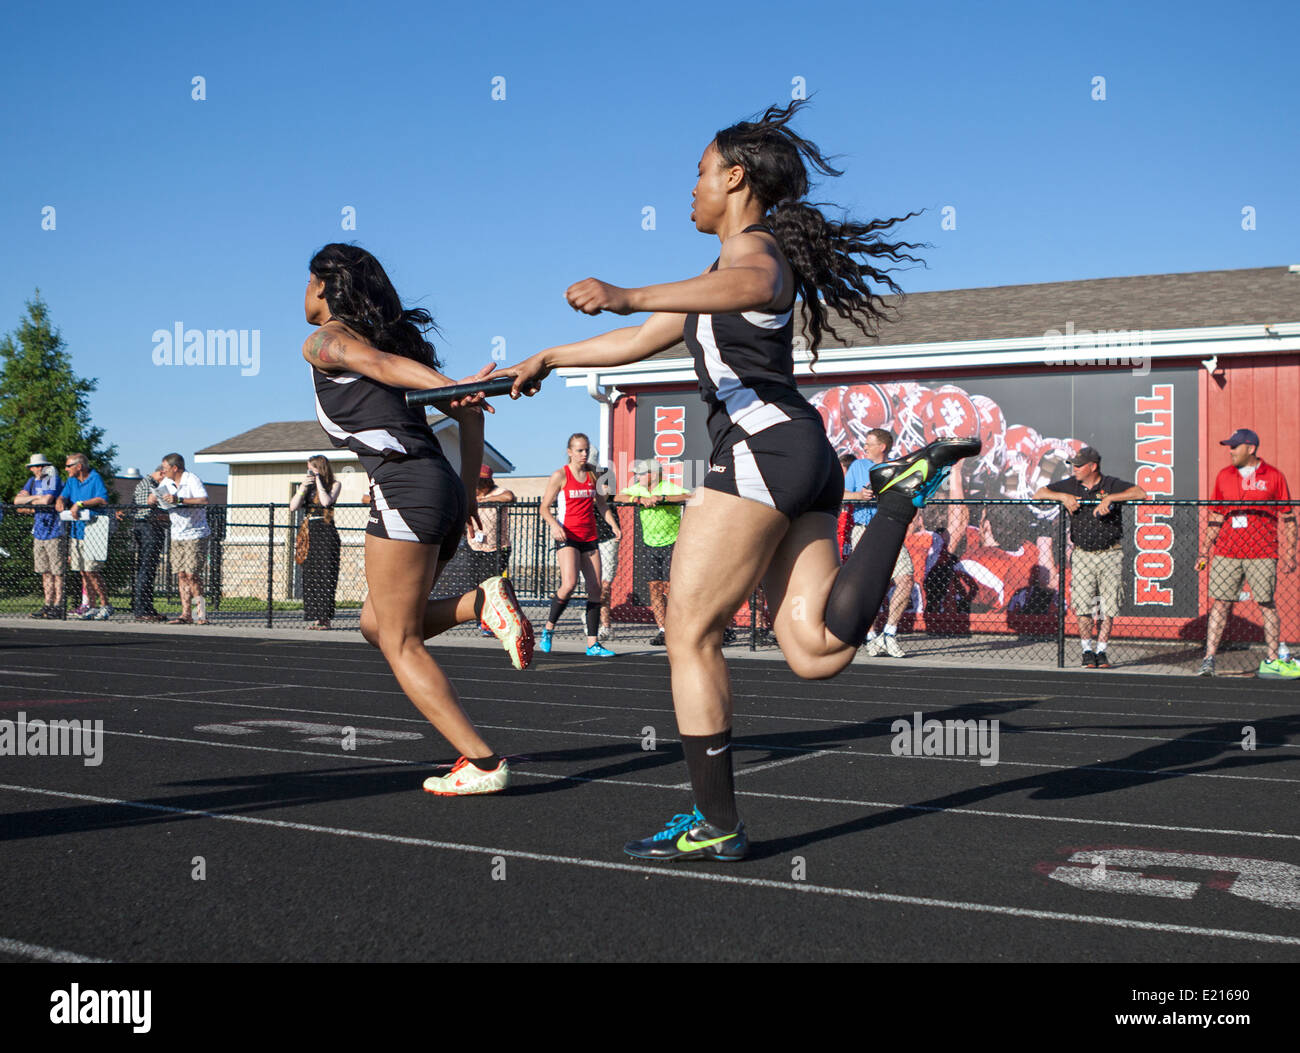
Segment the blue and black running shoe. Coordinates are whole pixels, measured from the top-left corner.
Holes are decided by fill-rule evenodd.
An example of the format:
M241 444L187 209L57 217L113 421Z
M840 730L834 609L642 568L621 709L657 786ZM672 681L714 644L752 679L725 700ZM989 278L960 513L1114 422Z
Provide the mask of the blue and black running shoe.
M742 821L733 831L722 830L708 823L696 807L692 813L675 815L662 831L647 839L626 843L624 852L635 858L655 860L708 859L722 861L737 861L744 858L748 850L748 841Z
M881 463L872 469L869 474L871 488L878 497L885 492L892 491L908 496L915 508L921 508L948 477L951 467L960 460L981 452L981 441L973 438L945 438L930 444L901 459Z

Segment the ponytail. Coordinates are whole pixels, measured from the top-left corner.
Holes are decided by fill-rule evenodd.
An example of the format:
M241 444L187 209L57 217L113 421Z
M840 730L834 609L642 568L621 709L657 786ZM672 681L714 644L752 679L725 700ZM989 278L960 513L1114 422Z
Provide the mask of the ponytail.
M714 140L724 165L743 167L747 186L763 208L779 247L793 269L797 293L802 301L801 313L815 361L824 332L837 336L828 308L870 337L875 337L880 323L891 319L883 296L871 283L899 296L903 292L890 276L891 267L876 267L872 261L924 262L908 252L924 245L885 239L892 227L921 213L862 223L845 218L840 223L827 219L818 206L804 200L809 192L808 165L822 175L841 175L814 143L799 136L787 124L807 100L796 100L786 108L769 107L757 120L742 122L718 132Z

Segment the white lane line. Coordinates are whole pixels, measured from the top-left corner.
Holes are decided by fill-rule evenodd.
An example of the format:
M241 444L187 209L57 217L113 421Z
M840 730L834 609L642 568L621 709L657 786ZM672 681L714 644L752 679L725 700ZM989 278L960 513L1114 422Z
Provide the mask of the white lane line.
M343 645L366 657L346 657L337 650L322 656L320 646L305 640L251 637L247 647L236 650L212 649L201 652L208 655L242 658L256 654L268 657L310 657L351 665L373 663L373 653L359 641L348 641ZM971 679L971 672L959 665L900 665L896 668L907 670L909 685L883 684L876 680L879 672L856 662L839 675L845 681L861 680L872 682L876 687L891 690L931 690L913 686L917 680L934 680L958 689ZM1005 684L1018 690L1025 684L1060 684L1064 677L1087 679L1089 675L1074 669L1040 669L1028 664L1023 669L1003 670L981 666L974 671L983 680ZM432 649L436 652L455 649L461 653L446 657L474 661L476 649L453 637L441 639ZM1119 669L1113 671L1105 679L1132 676L1138 680L1126 686L1154 688L1156 678L1170 678L1170 674L1157 674ZM741 656L732 656L737 674L757 670L785 666L768 660L752 661ZM132 654L161 654L171 660L172 654L167 644L155 638L155 643L132 646ZM662 666L663 652L653 652L658 661L619 662L619 666L634 664L639 668ZM207 643L230 640L227 636L200 636L195 640ZM87 637L80 644L91 649L105 647ZM642 650L628 655L630 659L646 658L652 653ZM924 652L922 656L947 653L946 651Z
M85 956L70 952L0 937L0 953L8 954L44 962L78 964L87 963L104 964L110 960Z
M256 746L240 742L233 742L152 735L144 733L118 732L106 730L102 734L130 738L261 752L283 753L344 761L359 760L409 766L435 767L430 761L416 761L387 757L369 756L350 751L325 752L294 749L282 747Z
M1000 759L997 767L1054 771L1099 772L1126 775L1139 775L1153 779L1190 778L1214 779L1255 783L1277 783L1294 786L1300 780L1253 775L1238 775L1216 772L1165 771L1146 769L1132 769L1092 764L1084 765L1032 762L1019 762ZM864 758L902 760L914 763L931 763L972 764L977 763L973 757L917 756L896 759L892 753L853 749L849 747L833 750L820 750L759 743L737 742L734 747L774 752L793 752L810 755L825 753ZM540 735L568 735L628 742L637 741L638 735L529 727L520 725L495 725L479 722L475 726L483 730ZM353 715L331 711L290 709L284 707L256 706L239 703L216 703L203 699L193 704L264 710L272 712L295 712L348 717ZM104 734L163 741L189 742L202 745L231 746L235 744L173 738L142 733L131 733L104 729ZM424 724L423 720L412 718L379 718L356 715L355 719L383 719L393 721ZM658 741L676 744L680 741L665 738Z
M773 694L767 690L751 692L736 689L745 685L743 681L733 685L733 699L750 699L779 702L805 702L873 705L895 708L904 702L853 697L799 694L795 695ZM607 684L602 681L588 679L592 691L609 691L621 694L634 693L663 694L668 687L646 687L615 681ZM876 680L863 683L860 689L875 696L892 691L933 695L933 690L914 685L893 685ZM230 667L247 672L248 661L223 663L172 658L167 651L169 665L196 665L208 668ZM952 685L948 692L962 694L1001 693L987 686L963 687L973 679L969 675L961 678L961 683ZM1292 702L1280 691L1273 691L1277 701L1251 700L1252 707L1292 708ZM453 670L456 683L484 683L500 685L500 678L466 676ZM1082 701L1093 699L1104 702L1114 702L1113 695L1069 691L1069 698ZM349 672L349 676L391 677L390 670L380 668L372 670L357 670ZM1168 703L1171 699L1166 695L1128 695L1134 701ZM1176 701L1189 705L1222 705L1221 698L1205 700L1181 697ZM85 668L66 666L69 671L102 676L105 671L101 666ZM1017 688L1023 683L1047 684L1059 691L1064 687L1061 680L1014 681ZM1171 678L1169 688L1174 695L1187 687L1176 678ZM113 675L153 676L153 674L114 670ZM224 679L219 677L196 677L193 682ZM595 672L587 663L578 663L583 668ZM1190 716L1186 719L1212 719L1205 717ZM142 652L133 651L132 660ZM1235 716L1214 719L1239 719ZM318 685L327 690L331 685ZM1120 715L1143 716L1137 713ZM232 657L238 657L238 653L231 653Z
M838 752L831 750L808 751L800 756L790 757L772 761L753 766L743 767L737 766L733 776L734 780L760 771L804 761ZM765 747L736 742L732 744L733 749L740 749L751 748L763 750ZM683 783L676 784L673 789L692 789L690 780Z
M196 695L216 693L225 693L249 690L248 686L245 684L240 686L221 688L206 689L198 691L187 691L183 693L171 692L159 692L130 696L113 696L116 697L134 697L142 699L176 699ZM320 690L312 685L282 683L281 684L258 684L257 689L265 690L296 689Z
M1204 937L1300 946L1300 938L1281 934L1209 928L1034 909L1013 906L911 896L797 882L775 880L661 866L649 866L603 860L419 838L242 815L234 815L30 787L0 784L0 790L38 794L73 800L289 830L388 843L589 868L670 879L702 881L779 891L1007 916Z
M1300 835L1275 832L1201 827L1009 812L964 807L950 808L933 805L737 790L737 796L774 800L889 810L899 810L1066 824L1300 841ZM282 747L255 746L239 743L105 731L118 736L221 748L285 754L334 760L355 760L411 767L432 768L432 762L365 755L349 752L345 758L338 754ZM531 771L512 766L511 776L530 777L550 781L590 783L638 789L679 791L690 784L668 784L609 777L596 778ZM924 758L934 760L953 758Z
M737 796L775 801L841 805L857 808L872 808L1019 820L1187 833L1209 834L1300 841L1300 834L1197 827L1021 813L963 807L951 808L934 805L835 798L806 795L736 790ZM680 786L667 786L614 778L598 779L526 771L511 767L511 774L545 779L581 782L599 782L603 785L628 786L639 788L680 790Z
M777 702L803 702L814 701L819 704L843 704L872 706L881 708L896 709L900 703L896 701L820 695L813 699L803 695L773 695L768 692L751 694L733 691L733 699L754 699ZM1098 712L1051 708L1034 708L1034 714L1062 714L1092 716L1115 716L1133 719L1175 719L1191 721L1219 720L1227 722L1243 719L1240 714L1221 716L1205 714L1144 714L1140 712L1112 711ZM345 688L337 685L278 685L313 690L346 690L352 693L372 693L390 695L395 693L392 688L366 689L351 685ZM558 706L569 708L592 708L632 710L630 706L605 707L566 702L556 703L538 700L520 699L523 704ZM196 677L190 683L209 681L245 685L253 689L267 689L276 686L257 681L228 680L218 677ZM749 719L756 719L798 721L812 719L830 722L833 718L815 718L802 716L741 714ZM636 692L662 695L666 689L619 684L616 690L621 694ZM493 678L469 677L458 674L455 678L458 683L487 683L499 686L500 681ZM360 675L389 679L392 675L387 669L372 671L358 671ZM1071 694L1071 698L1083 699L1094 698L1104 701L1114 701L1107 695ZM69 666L67 671L92 673L102 678L104 668L82 669ZM222 663L179 660L172 664L187 664L211 667ZM1285 699L1275 703L1252 702L1253 707L1275 705L1279 708L1290 705ZM153 677L153 674L125 670L113 675ZM1221 704L1218 699L1211 703L1202 703L1189 699L1179 699L1180 702L1196 705ZM500 701L496 695L485 699L475 696L463 696L472 700ZM225 664L247 671L247 662ZM1169 702L1165 697L1152 697L1143 700L1158 702ZM880 688L888 685L871 686L872 693L879 693ZM179 697L175 694L164 693L161 697ZM650 711L658 712L657 707L642 707ZM912 688L893 688L893 690L916 690ZM973 692L986 690L980 687ZM597 685L594 690L604 690ZM951 702L946 708L954 708Z
M1072 767L1079 771L1139 775L1153 779L1198 778L1260 783L1296 784L1299 780L1253 775L1237 775L1215 772L1154 771L1149 769L1130 769L1092 764ZM811 755L833 752L839 755L875 759L905 759L911 762L935 762L961 764L974 764L973 758L928 756L895 758L889 753L844 748L832 751L814 750L761 743L734 743L735 747L776 752L794 752ZM195 700L196 705L262 710L281 713L292 712L425 724L420 718L378 717L332 711ZM545 728L533 728L517 725L493 725L480 722L476 726L484 730L526 734L565 735L630 742L638 736ZM104 729L104 734L132 738L213 746L224 748L244 748L275 752L286 751L207 740L197 740ZM1072 765L1000 760L999 767L1063 772ZM139 696L102 694L106 696L135 699ZM666 738L659 741L677 743ZM311 753L317 756L337 756ZM382 758L390 763L393 758Z
M6 669L0 669L0 677L7 676L12 676L42 678L49 678L58 675L53 673L22 670Z
M243 688L227 688L208 691L191 691L154 695L99 691L89 692L99 697L108 698L193 701L197 703L264 709L273 708L289 712L314 713L370 719L402 719L379 716L369 716L329 710L282 707L269 707L240 703L213 703L193 699L195 695L239 690ZM1182 737L1126 735L1086 731L1071 731L1047 728L1023 728L1013 732L1018 735L1050 734L1085 738L1118 739L1145 742L1199 744L1230 746L1239 744L1239 739L1187 739ZM664 709L653 707L612 706L528 699L511 699L512 704L540 706L567 709L588 709L609 711L666 713ZM283 687L293 687L315 691L338 690L353 694L374 694L405 699L400 690L302 685L268 685L248 681L248 686L255 690L268 690ZM828 718L741 713L735 714L736 719L751 721L770 721L783 720L801 723L821 723L834 727L841 726L853 717ZM474 696L461 694L461 701L494 703L502 701L499 696ZM1258 748L1283 748L1300 749L1300 745L1287 742L1257 743ZM1177 719L1194 720L1211 719L1234 721L1247 719L1239 715L1232 717L1210 717L1188 716ZM1141 713L1116 713L1111 715L1144 720L1152 718ZM885 726L883 718L864 721ZM1058 711L1093 716L1097 715L1080 711ZM1040 710L1036 713L1059 712Z

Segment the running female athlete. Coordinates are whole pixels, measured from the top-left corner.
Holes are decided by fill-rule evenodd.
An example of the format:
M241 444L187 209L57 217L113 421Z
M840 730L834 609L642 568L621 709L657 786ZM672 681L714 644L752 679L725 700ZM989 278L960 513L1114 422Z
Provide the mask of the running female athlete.
M878 611L910 519L956 461L979 450L978 440L942 440L905 458L876 466L871 480L879 508L861 544L842 568L834 544L835 518L843 493L843 474L816 412L796 390L793 368L793 310L798 297L814 357L832 310L870 335L887 316L884 303L869 281L900 292L888 273L871 262L912 260L913 243L885 241L884 234L911 215L887 220L832 222L805 200L809 185L805 161L822 174L838 175L816 146L787 127L801 101L719 131L699 161L692 216L698 231L719 237L721 254L707 272L684 281L625 289L589 277L566 290L569 303L584 314L654 312L642 325L546 350L503 372L516 376L512 397L535 392L535 385L556 367L619 365L643 359L684 339L693 354L713 445L709 470L684 517L672 565L667 636L674 704L697 805L653 837L625 844L626 853L640 858L736 860L746 855L748 838L735 810L730 741L732 710L729 680L721 649L723 631L733 614L761 582L766 590L777 639L791 668L803 678L829 678L849 664Z
M505 789L509 778L508 764L483 740L460 707L455 689L424 646L424 641L460 623L480 618L498 635L517 669L527 668L532 655L532 631L506 578L494 577L461 596L437 600L428 599L439 574L455 553L467 520L477 523L475 496L483 449L483 409L476 398L452 404L445 411L459 423L462 477L457 477L420 409L407 408L402 390L439 387L453 382L437 371L438 361L422 333L433 325L427 310L405 310L380 263L366 251L353 245L329 244L313 256L305 298L306 321L319 327L304 341L303 356L311 364L318 419L335 445L355 451L371 481L370 515L365 540L365 567L368 590L360 621L364 638L382 651L407 697L462 756L447 775L425 779L424 790L441 795L489 793Z
M615 653L600 644L598 634L602 595L601 558L598 545L597 518L604 518L618 539L620 535L618 520L606 505L595 475L589 467L590 441L586 434L576 433L567 441L568 464L551 475L541 502L541 513L552 534L561 572L561 585L552 600L547 622L537 646L542 652L551 652L553 631L575 588L580 570L586 585L585 625L587 632L587 655L593 657L614 657Z

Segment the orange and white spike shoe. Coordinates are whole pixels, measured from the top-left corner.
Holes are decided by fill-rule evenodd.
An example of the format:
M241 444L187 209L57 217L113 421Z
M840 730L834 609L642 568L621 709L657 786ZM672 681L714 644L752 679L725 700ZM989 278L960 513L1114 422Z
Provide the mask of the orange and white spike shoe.
M446 775L427 778L423 783L423 789L427 792L441 796L484 794L499 792L507 788L509 781L509 769L505 758L501 759L497 767L490 771L482 771L462 755Z
M481 615L482 621L501 642L515 668L522 671L530 666L534 649L534 634L530 621L523 613L509 579L498 576L486 580L480 585L485 597Z

